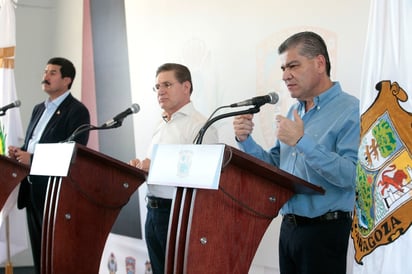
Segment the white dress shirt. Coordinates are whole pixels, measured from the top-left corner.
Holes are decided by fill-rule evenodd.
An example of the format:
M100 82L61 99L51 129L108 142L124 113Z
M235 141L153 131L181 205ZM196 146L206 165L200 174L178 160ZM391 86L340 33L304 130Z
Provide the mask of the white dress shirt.
M193 103L189 102L179 110L171 116L169 121L162 120L157 127L154 132L148 152L147 157L151 159L152 149L155 144L193 144L194 141L199 131L206 122L206 118L199 112L195 109ZM160 198L173 199L176 187L159 185L148 184L148 196L154 196ZM209 127L206 132L203 141L203 143L213 144L218 142L218 137L216 129L212 127Z

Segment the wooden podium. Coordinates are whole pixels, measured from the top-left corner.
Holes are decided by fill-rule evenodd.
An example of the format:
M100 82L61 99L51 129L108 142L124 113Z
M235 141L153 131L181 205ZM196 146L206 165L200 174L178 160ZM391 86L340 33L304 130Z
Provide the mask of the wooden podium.
M252 261L261 240L272 219L276 217L282 205L296 193L324 194L322 189L246 154L230 146L226 146L219 186L218 190L178 188L173 204L172 215L170 220L165 273L186 274L209 273L248 273ZM131 196L146 179L147 173L143 171L81 145L76 144L73 158L67 177L50 177L44 213L42 252L42 274L71 273L98 273L102 254L108 235L121 209L128 201ZM2 206L11 192L29 172L29 167L8 158L0 156L0 180L2 191L0 191L0 206Z
M2 209L9 196L12 192L27 175L29 174L30 168L29 166L22 164L15 160L5 156L0 155L0 190L1 188L0 195L0 210Z
M306 193L316 195L324 194L324 190L262 161L248 155L230 146L226 146L224 163L222 168L219 189L214 190L179 188L175 197L170 222L165 273L169 274L226 273L248 273L251 264L260 242L272 219L276 217L282 205L296 193Z
M71 273L98 273L103 250L108 236L121 208L128 202L131 196L146 179L148 173L81 145L76 144L73 159L69 169L68 177L50 177L44 213L41 270L42 274Z

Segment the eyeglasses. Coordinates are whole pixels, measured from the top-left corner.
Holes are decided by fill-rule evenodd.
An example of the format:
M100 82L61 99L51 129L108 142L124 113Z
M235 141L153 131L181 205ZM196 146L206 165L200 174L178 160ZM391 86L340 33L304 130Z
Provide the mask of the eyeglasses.
M163 82L165 83L157 84L152 88L154 92L160 91L159 90L160 88L164 88L169 89L176 83L178 82L171 83L169 82Z

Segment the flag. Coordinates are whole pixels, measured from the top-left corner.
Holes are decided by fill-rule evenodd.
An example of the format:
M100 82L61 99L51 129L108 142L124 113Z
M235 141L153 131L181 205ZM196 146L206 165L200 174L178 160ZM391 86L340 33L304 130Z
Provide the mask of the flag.
M0 107L11 103L17 99L14 75L14 63L16 39L15 40L16 33L14 8L12 0L0 0ZM0 213L0 264L6 260L8 255L12 256L28 248L28 243L26 233L26 225L25 212L16 208L16 202L18 187L12 193L1 210ZM20 114L18 108L8 109L4 116L0 116L0 154L7 154L7 146L12 145L21 146L24 137L23 132Z
M361 93L361 140L358 153L356 205L351 235L353 250L353 264L351 269L353 273L412 273L412 260L408 258L412 241L412 141L412 37L409 29L412 24L412 0L372 0L370 12L362 74Z

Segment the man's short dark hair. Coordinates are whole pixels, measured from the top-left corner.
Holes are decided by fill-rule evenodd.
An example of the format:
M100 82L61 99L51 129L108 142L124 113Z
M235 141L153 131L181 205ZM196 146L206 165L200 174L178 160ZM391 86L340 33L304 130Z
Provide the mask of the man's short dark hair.
M55 58L51 58L47 63L47 64L58 65L61 67L60 70L62 78L67 77L71 78L71 82L68 87L68 89L70 89L74 80L76 73L75 67L71 61L65 58L59 57L53 57Z
M174 71L175 76L179 83L182 83L186 81L189 81L191 85L190 92L191 94L193 90L193 84L192 82L190 70L185 66L180 64L174 63L165 63L158 68L156 72L156 77L157 77L159 73L167 71Z
M278 53L281 54L288 50L292 48L299 47L299 53L303 56L309 58L313 58L319 55L325 56L326 64L326 73L330 78L330 74L331 66L329 56L326 44L322 38L322 37L315 33L310 31L303 31L305 32L300 32L293 35L288 38L280 45L278 49Z

